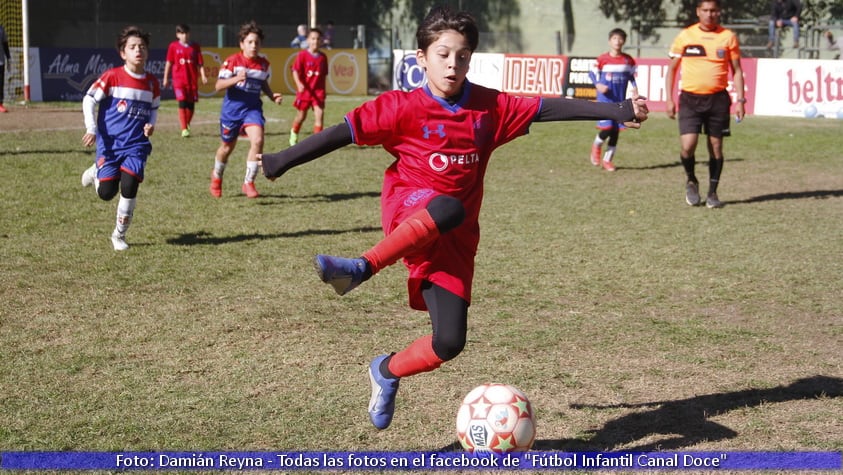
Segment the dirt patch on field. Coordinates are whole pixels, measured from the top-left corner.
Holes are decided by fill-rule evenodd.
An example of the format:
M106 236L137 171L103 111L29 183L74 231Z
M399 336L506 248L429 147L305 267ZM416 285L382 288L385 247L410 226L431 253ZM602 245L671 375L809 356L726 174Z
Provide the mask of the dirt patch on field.
M84 124L81 103L76 107L67 106L63 107L52 104L44 104L39 103L26 106L16 105L6 105L9 113L0 113L0 133L21 131L54 130L79 130L81 136L84 132ZM158 127L171 125L175 126L176 119L167 115L159 113Z

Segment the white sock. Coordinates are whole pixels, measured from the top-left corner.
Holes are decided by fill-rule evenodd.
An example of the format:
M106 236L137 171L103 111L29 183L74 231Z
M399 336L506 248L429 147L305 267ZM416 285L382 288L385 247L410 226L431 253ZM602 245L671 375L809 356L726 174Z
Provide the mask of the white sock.
M258 172L258 167L259 161L246 161L247 168L246 173L244 181L246 183L253 183Z
M615 154L616 146L608 146L604 154L603 161L610 162L611 162L614 155Z
M224 171L226 167L226 163L222 162L218 160L215 160L214 169L215 174L218 178L222 178L223 176Z
M121 235L125 235L125 234L131 223L133 214L136 204L136 198L129 199L121 196L118 203L117 211L116 226L115 231Z
M601 147L604 142L604 140L600 138L599 133L595 138L593 142L593 145L595 145L599 147Z

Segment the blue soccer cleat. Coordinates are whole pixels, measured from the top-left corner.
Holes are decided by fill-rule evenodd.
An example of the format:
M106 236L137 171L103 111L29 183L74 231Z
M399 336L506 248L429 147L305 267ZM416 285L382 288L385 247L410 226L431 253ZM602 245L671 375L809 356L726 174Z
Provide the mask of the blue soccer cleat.
M320 278L323 282L331 284L335 290L339 295L343 295L354 289L364 281L366 272L367 264L366 260L362 258L345 258L320 254L315 256L315 266Z
M400 378L387 378L382 375L380 371L380 364L390 355L382 355L373 359L369 366L369 375L372 389L372 393L368 408L370 419L373 425L377 428L381 430L388 428L391 423L394 414L395 406L395 400L399 386Z

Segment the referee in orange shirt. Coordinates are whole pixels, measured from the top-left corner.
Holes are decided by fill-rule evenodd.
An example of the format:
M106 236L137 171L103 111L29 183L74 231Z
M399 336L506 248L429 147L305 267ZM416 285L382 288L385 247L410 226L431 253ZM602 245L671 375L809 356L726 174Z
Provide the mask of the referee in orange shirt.
M695 153L700 133L705 132L708 137L709 165L709 188L706 201L707 208L719 208L723 206L717 195L717 188L723 166L723 138L730 135L730 119L731 97L727 91L730 67L732 73L737 99L735 114L738 121L745 116L744 79L740 61L740 52L737 36L730 30L720 26L721 5L719 0L702 0L697 2L696 13L700 21L682 30L672 44L669 54L671 59L666 77L667 113L671 119L675 118L677 109L673 99L677 72L681 66L681 88L679 98L680 159L687 177L685 198L688 205L695 206L700 204L699 184L694 172L695 164Z

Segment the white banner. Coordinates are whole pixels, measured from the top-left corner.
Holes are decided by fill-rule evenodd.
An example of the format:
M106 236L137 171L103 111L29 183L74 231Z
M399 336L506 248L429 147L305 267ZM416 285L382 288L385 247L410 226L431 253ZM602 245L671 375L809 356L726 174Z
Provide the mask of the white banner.
M843 118L843 61L835 60L802 60L758 59L757 74L758 80L756 84L754 114L775 116Z

